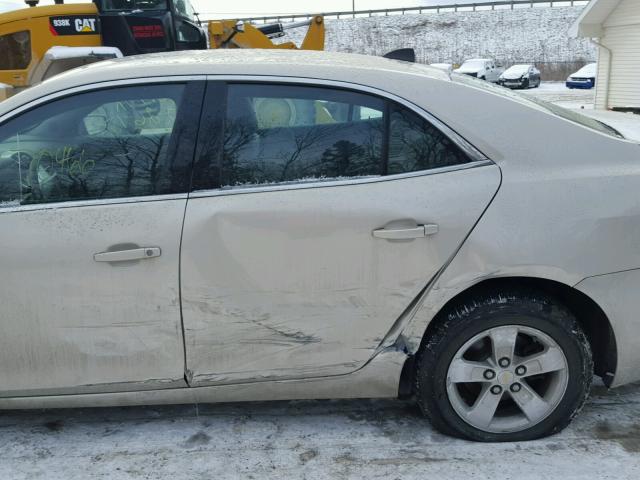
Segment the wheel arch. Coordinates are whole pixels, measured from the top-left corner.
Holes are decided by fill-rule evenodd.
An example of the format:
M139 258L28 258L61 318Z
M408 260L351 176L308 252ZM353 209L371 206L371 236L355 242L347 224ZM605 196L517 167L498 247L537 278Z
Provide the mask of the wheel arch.
M592 348L595 374L601 377L608 387L613 380L617 365L617 346L614 332L610 322L604 310L590 297L584 293L566 284L553 280L543 278L515 276L485 279L456 294L443 305L429 323L422 337L422 343L428 340L439 322L443 321L447 312L457 305L477 295L521 288L531 291L535 291L547 296L562 304L572 312L583 329ZM413 393L414 377L415 372L413 355L407 361L402 371L400 386L400 397L407 397Z

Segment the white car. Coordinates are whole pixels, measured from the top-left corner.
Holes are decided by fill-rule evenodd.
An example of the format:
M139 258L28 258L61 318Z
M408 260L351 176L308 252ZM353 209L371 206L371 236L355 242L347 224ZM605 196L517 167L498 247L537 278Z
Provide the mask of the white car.
M489 59L471 59L465 61L459 68L454 70L455 72L467 75L491 82L496 83L504 70L496 64L495 60Z
M640 147L602 124L557 107L531 101L485 82L424 66L365 56L318 52L221 50L139 56L101 62L59 75L0 103L0 374L0 409L320 398L413 397L440 431L480 441L528 440L553 433L567 425L586 400L594 373L611 387L639 380L640 251L638 247Z

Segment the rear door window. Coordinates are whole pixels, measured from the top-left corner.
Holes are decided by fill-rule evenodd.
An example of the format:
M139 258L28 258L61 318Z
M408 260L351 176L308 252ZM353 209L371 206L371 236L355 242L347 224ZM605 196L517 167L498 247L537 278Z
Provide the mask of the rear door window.
M403 105L371 94L329 87L276 84L227 84L213 81L207 94L200 152L193 175L193 190L204 190L213 188L234 189L250 187L342 180L358 180L423 171L468 163L472 160L454 141L429 121Z
M353 92L311 87L270 85L229 85L222 159L221 186L231 187L324 179L355 178L383 175L383 140L385 103L378 98Z
M453 166L470 162L469 157L449 138L432 124L412 111L395 104L391 109L389 135L388 174L398 174Z

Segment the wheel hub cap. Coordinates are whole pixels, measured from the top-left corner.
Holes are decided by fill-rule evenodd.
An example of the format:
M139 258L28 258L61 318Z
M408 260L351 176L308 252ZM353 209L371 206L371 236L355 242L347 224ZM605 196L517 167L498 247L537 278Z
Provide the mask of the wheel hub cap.
M474 336L459 349L452 359L447 373L446 386L449 401L453 409L465 422L478 429L492 433L510 433L525 430L541 422L554 411L564 396L568 381L568 365L565 355L555 340L540 330L523 325L508 325L488 329ZM486 374L490 371L496 375Z
M502 386L506 386L510 385L513 381L514 379L514 375L509 371L502 371L498 376L498 381Z

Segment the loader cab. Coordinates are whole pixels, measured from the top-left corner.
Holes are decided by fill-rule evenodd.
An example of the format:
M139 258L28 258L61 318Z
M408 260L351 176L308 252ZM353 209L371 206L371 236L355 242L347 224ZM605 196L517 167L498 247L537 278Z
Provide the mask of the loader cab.
M103 45L119 48L124 56L139 54L178 50L207 49L207 34L200 25L193 8L189 0L94 0L100 14L102 29Z
M27 7L0 14L0 101L6 96L10 88L19 90L37 83L48 75L47 71L39 70L40 77L35 77L37 68L45 62L47 54L53 47L65 47L69 48L82 47L91 49L102 45L98 15L95 5L88 3L82 4L63 4L43 6L32 8ZM87 63L94 57L87 57Z

